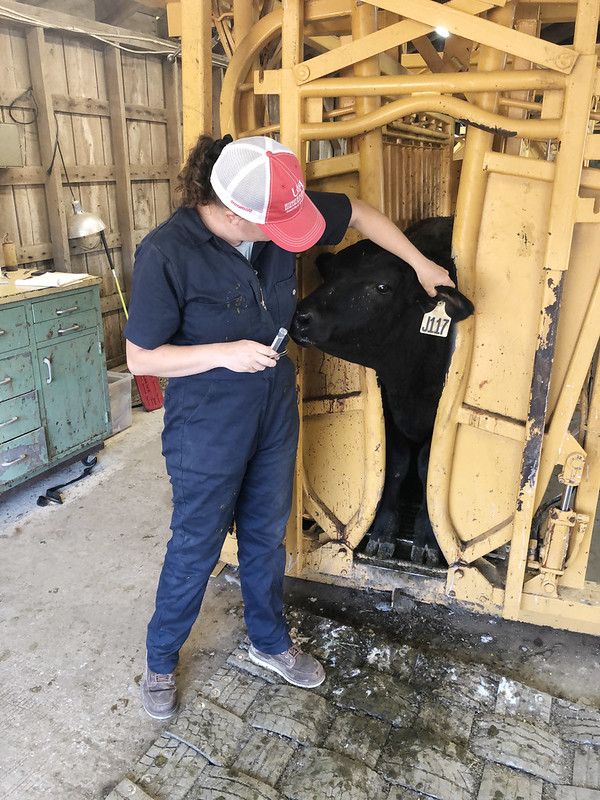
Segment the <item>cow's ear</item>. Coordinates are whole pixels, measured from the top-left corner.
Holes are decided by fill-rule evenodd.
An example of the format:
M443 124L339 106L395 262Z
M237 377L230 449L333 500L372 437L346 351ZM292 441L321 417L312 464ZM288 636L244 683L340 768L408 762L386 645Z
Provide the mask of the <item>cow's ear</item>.
M335 271L335 254L328 252L322 252L317 257L315 263L320 274L324 280L328 280L332 276Z
M455 323L468 317L473 313L474 309L473 303L456 289L444 286L438 286L436 295L432 297L427 294L421 289L418 298L418 302L424 312L428 312L434 309L441 300L445 303L445 312Z
M435 298L430 298L434 304L442 300L445 302L445 310L454 322L460 321L472 315L474 311L474 305L470 300L455 288L441 286L437 288L437 294Z

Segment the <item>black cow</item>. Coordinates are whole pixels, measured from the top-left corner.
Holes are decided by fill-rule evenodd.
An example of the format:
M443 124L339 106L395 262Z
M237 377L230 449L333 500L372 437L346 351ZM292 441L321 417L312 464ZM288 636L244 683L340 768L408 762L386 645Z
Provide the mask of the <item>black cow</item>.
M410 265L366 239L335 254L323 253L317 257L317 266L325 282L299 303L289 333L297 343L304 346L314 345L328 354L375 369L381 387L386 433L386 476L383 493L367 544L367 554L389 557L393 554L400 525L399 492L412 467L418 473L421 504L415 520L411 560L436 565L440 554L428 517L424 490L433 425L451 354L452 338L429 335L420 332L425 312L432 311L442 299L452 324L473 314L473 304L456 289L441 286L436 297L427 296ZM411 226L404 232L422 253L447 269L456 283L456 270L451 256L452 216L426 219Z

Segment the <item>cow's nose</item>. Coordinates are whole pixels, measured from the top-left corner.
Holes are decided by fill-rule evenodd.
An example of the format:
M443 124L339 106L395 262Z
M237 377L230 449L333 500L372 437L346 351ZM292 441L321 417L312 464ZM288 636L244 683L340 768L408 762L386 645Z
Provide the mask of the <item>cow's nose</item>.
M311 312L296 312L295 317L295 323L298 328L305 328L309 326L312 318Z

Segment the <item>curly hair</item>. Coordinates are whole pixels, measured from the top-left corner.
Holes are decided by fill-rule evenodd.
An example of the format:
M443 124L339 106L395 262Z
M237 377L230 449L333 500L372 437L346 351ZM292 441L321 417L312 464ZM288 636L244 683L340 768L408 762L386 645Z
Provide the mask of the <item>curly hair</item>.
M201 135L196 143L190 150L186 161L178 177L179 183L176 190L181 194L181 206L190 208L194 208L199 205L222 204L214 191L210 182L210 176L214 165L225 145L233 141L231 136L227 135L221 139L215 140L207 135Z

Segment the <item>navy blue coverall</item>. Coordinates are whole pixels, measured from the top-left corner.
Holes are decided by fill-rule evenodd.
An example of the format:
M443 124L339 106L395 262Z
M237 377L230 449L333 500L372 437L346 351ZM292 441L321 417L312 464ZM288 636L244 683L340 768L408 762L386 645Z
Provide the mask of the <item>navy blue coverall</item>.
M258 650L270 654L282 653L292 644L282 610L285 563L284 531L291 508L293 477L298 431L294 365L288 357L281 357L274 368L255 373L237 373L221 367L190 376L170 378L165 395L165 412L162 449L173 490L172 531L157 589L156 607L147 631L147 656L149 669L160 674L173 673L182 647L198 615L208 580L218 560L227 531L235 517L244 614L250 640ZM192 345L250 339L269 346L280 327L289 328L296 303L295 256L270 242L254 242L250 263L235 247L208 231L195 209L180 208L141 242L136 253L126 338L139 347L151 350L163 344ZM328 223L319 244L337 244L343 238L351 217L351 203L344 194L308 193Z

